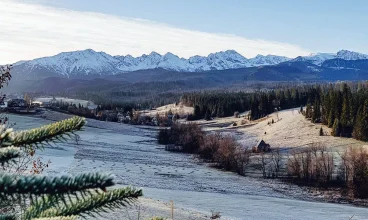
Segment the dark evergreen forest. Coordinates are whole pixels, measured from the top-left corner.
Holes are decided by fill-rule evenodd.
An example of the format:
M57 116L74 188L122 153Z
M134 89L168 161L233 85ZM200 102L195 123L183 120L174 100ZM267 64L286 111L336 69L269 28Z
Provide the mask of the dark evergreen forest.
M315 123L321 123L332 128L332 136L353 137L359 140L368 141L368 82L350 82L348 83L320 84L313 85L297 86L289 88L248 93L242 92L200 92L186 93L181 97L181 101L186 105L194 107L194 113L193 117L196 119L209 119L212 117L226 117L234 115L234 112L241 112L250 111L249 116L249 120L256 120L276 111L299 107L306 117Z

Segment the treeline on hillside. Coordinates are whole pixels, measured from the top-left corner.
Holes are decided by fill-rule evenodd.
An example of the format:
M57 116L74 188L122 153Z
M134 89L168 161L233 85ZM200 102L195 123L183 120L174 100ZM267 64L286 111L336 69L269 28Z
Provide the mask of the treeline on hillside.
M203 118L208 119L212 117L226 117L234 115L234 112L238 112L251 111L249 117L250 120L255 120L265 116L275 111L297 107L305 105L310 95L315 90L314 86L303 86L287 89L282 89L249 93L243 92L200 92L186 93L181 97L181 101L186 105L194 107L194 119L201 119Z
M113 103L98 105L94 111L93 109L93 111L86 106L79 104L78 105L66 102L59 101L54 104L50 108L54 110L58 110L80 116L88 118L98 119L102 120L106 120L106 118L104 117L98 117L99 113L102 112L107 111L111 111L125 113L129 113L130 117L133 118L133 109L137 109L137 105L136 107L134 103ZM117 121L117 117L113 117L116 119L114 120L109 120L112 121Z
M151 94L140 94L140 96L124 96L113 94L98 94L78 95L77 97L84 100L90 100L94 103L99 105L103 108L107 110L115 109L116 107L121 108L144 109L156 108L162 106L170 104L177 102L180 98L181 94L175 93L165 93L155 94L152 91Z
M99 89L87 88L81 89L77 91L69 92L66 96L80 99L85 100L89 100L99 105L111 105L111 104L120 106L125 105L130 105L134 102L134 107L138 107L142 109L156 108L157 107L173 103L179 100L181 95L183 94L181 90L176 90L174 86L176 84L171 84L165 87L159 83L146 83L137 85L137 87L133 87L132 85L120 86L118 87L110 86L106 88L97 88Z
M298 86L289 88L248 93L244 92L196 92L184 94L181 98L183 104L194 107L193 119L210 119L213 117L226 117L234 115L234 112L239 112L250 111L249 116L249 120L256 120L276 111L297 107L306 106L303 112L307 118L312 120L312 122L325 124L332 129L332 136L353 137L359 140L368 141L368 82L351 82L347 83L321 84Z
M333 129L332 130L331 135L345 137L353 137L359 140L368 141L368 83L344 83L342 84L337 84L331 85L327 88L320 88L316 90L310 96L307 102L307 105L304 113L306 117L312 120L312 122L320 122L325 125Z

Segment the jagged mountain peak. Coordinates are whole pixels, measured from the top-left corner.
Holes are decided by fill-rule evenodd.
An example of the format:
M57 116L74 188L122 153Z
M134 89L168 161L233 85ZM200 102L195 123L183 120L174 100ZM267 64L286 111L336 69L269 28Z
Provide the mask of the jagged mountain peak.
M341 50L336 53L313 53L307 56L300 56L292 60L293 61L300 61L309 62L320 66L324 62L328 60L335 59L351 60L355 60L368 59L368 55L367 55L360 53L347 50Z
M160 56L162 55L154 51L153 51L148 55L151 56Z
M97 52L91 49L85 49L87 50L82 50L67 52L63 52L56 55L47 57L39 58L29 61L23 62L17 65L22 65L27 67L25 72L30 72L39 70L48 71L52 72L58 75L63 75L67 76L74 75L85 75L96 74L103 75L115 70L115 66L118 62L118 60L110 55L109 55L104 52Z
M211 53L207 56L210 57L221 57L225 58L232 57L234 58L235 57L239 59L246 59L246 58L234 50L225 50L227 51L222 51L214 53Z
M348 60L353 60L368 59L368 55L352 51L346 50L341 50L337 52L336 57L337 58Z
M178 56L170 52L167 52L164 56L164 57L169 58L180 59Z
M256 57L249 59L249 60L253 67L254 66L258 66L271 65L275 65L280 63L285 62L290 60L291 59L283 56L269 55L262 55L258 54Z

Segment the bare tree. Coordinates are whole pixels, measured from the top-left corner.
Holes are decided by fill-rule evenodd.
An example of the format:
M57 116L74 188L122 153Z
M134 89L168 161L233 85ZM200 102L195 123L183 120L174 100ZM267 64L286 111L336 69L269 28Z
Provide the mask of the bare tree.
M250 158L250 150L249 152L248 148L243 148L239 146L235 149L235 157L236 169L237 173L241 175L245 175L245 169L248 164L249 166Z
M266 178L267 176L267 167L269 163L269 159L265 153L265 152L262 151L259 155L258 159L257 157L258 164L262 172L263 177Z
M296 151L295 150L290 152L290 155L288 155L287 170L288 175L292 177L299 178L301 178L301 165L300 154Z
M271 158L273 174L274 177L278 178L279 176L280 171L282 163L282 157L281 153L280 148L277 148L273 150L271 154Z

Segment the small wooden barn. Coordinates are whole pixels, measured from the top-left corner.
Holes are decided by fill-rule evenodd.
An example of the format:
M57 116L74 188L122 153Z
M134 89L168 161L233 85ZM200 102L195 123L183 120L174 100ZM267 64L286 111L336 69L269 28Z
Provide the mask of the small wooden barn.
M260 152L266 152L270 151L270 145L265 142L264 140L260 140L256 145L254 148L255 151Z

